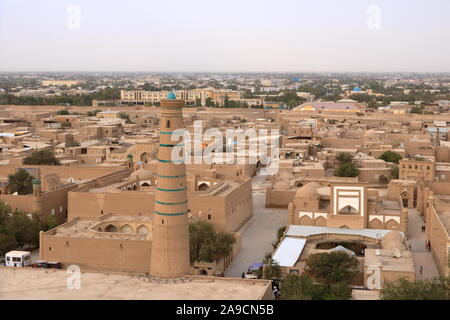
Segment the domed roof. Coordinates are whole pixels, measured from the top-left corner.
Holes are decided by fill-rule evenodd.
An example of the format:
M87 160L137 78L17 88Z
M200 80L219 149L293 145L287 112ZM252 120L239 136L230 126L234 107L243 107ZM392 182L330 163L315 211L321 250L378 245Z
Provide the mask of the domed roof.
M274 189L281 190L290 190L291 188L291 187L289 182L285 180L281 180L281 181L276 182L273 187Z
M145 180L153 178L154 174L150 171L142 168L135 171L130 175L129 180L132 181L137 180L138 178L141 180Z
M175 100L176 98L176 97L175 93L171 91L171 92L168 93L167 98L169 100Z
M382 248L388 250L393 250L395 249L403 250L407 249L403 242L403 237L401 233L397 231L391 231L383 237L381 241L382 243Z
M314 182L311 182L309 183L297 190L295 197L296 198L308 198L312 199L320 197L319 196L317 189L321 187L322 186L318 183Z
M354 87L352 91L357 92L359 92L363 90L359 87Z
M376 130L372 129L369 130L364 133L364 137L373 136L374 136L378 135Z
M391 231L385 235L382 239L382 241L391 241L395 240L398 241L402 241L403 239L403 237L401 233L397 231Z

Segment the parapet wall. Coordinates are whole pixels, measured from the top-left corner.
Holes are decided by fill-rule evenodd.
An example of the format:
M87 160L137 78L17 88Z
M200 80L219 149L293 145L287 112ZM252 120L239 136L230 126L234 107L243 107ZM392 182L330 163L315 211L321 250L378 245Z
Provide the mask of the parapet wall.
M104 239L98 239L67 237L54 236L44 233L40 233L40 259L48 261L57 261L63 263L65 266L76 265L80 267L82 271L92 270L122 272L131 272L148 273L150 270L151 248L151 241Z
M14 174L18 169L25 168L37 168L42 176L50 174L56 174L62 179L68 179L72 177L76 180L88 180L96 178L112 173L123 170L123 167L116 167L86 166L70 166L58 165L54 166L38 165L27 165L24 164L20 165L0 165L0 177L6 177L11 174Z
M267 188L266 191L266 205L265 203L266 208L288 208L289 203L293 201L296 193L296 190L274 190L270 188Z

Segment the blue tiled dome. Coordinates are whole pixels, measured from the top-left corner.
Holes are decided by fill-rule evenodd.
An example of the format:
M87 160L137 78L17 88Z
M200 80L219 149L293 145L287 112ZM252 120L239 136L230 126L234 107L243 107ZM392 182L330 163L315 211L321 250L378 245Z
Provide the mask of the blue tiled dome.
M353 88L354 93L355 92L359 92L363 90L362 89L358 87L357 87Z
M174 92L169 92L167 96L167 99L170 100L175 100L176 98L176 96Z

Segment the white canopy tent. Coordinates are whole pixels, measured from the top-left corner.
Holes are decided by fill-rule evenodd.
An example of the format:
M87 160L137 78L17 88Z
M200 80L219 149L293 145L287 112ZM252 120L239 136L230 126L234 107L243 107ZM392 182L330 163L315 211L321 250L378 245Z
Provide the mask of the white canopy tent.
M280 266L285 267L291 267L295 265L301 254L305 246L307 239L301 239L286 237L281 243L273 256L273 258Z

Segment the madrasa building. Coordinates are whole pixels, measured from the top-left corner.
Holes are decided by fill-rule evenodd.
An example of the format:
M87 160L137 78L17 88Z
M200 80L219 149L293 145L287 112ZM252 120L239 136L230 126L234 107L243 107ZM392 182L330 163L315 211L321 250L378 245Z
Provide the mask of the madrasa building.
M60 261L64 266L77 265L83 270L142 273L147 273L161 277L174 277L191 274L208 275L225 271L240 250L241 233L253 215L253 207L251 179L241 174L221 176L212 168L203 171L198 169L191 173L187 173L185 164L172 159L172 150L175 145L171 140L171 133L183 127L183 118L182 113L184 102L170 94L161 104L160 139L156 170L152 171L155 166L134 166L134 161L130 155L128 169L108 174L80 185L68 194L68 222L46 232L40 232L40 259L48 261ZM223 257L212 263L191 264L189 260L189 243L188 230L189 224L198 221L206 221L211 223L217 231L231 232L237 239L229 256Z

